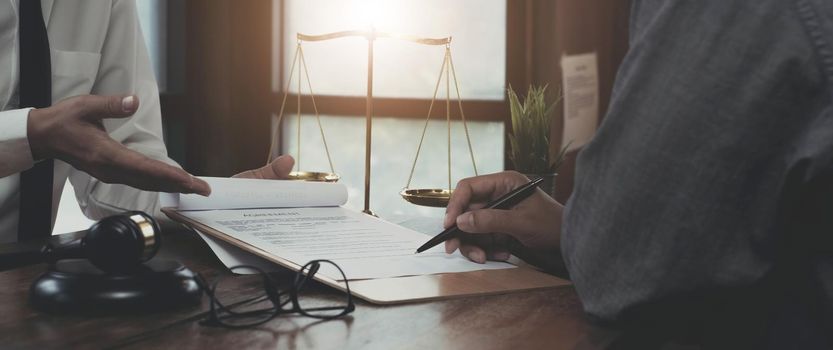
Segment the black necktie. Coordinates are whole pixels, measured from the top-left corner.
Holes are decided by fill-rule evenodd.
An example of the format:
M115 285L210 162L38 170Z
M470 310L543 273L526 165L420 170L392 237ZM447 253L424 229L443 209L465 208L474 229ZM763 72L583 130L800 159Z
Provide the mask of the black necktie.
M51 61L48 37L43 18L40 0L21 0L19 10L19 48L20 66L19 89L20 107L44 108L51 106ZM50 158L39 162L32 168L20 174L20 198L18 234L19 241L51 236L52 210L53 173L53 162Z

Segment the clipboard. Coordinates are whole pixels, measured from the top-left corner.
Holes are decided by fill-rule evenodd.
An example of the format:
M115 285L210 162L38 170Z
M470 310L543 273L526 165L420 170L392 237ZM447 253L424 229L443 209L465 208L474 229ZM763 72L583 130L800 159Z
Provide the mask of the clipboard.
M350 290L354 296L374 304L384 305L439 300L462 297L493 295L553 288L571 284L568 281L525 266L518 266L514 268L438 274L371 279L349 280ZM300 270L302 266L268 252L181 214L176 208L162 208L162 212L175 221L188 225L201 232L221 240L262 258L294 271ZM346 291L344 283L319 274L313 278L324 284L342 291Z

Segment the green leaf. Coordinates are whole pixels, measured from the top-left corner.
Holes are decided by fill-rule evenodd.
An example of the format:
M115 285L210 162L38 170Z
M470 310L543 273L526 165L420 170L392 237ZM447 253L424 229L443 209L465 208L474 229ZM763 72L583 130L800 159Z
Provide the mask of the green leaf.
M560 102L562 97L560 88L555 101L549 105L546 101L546 93L548 86L530 86L526 97L521 99L510 85L507 91L507 95L510 107L512 129L509 135L510 150L509 157L518 171L530 173L539 173L554 172L561 164L566 154L566 145L554 158L550 153L550 131L552 123L553 111Z

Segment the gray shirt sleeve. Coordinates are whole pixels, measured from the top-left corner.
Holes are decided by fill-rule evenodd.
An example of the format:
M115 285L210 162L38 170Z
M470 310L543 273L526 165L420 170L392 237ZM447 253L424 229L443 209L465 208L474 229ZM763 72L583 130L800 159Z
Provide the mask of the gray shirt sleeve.
M718 290L756 284L775 267L784 234L782 222L785 186L800 167L802 181L818 176L833 164L833 117L831 101L833 77L833 28L829 1L797 0L757 0L686 1L636 0L633 5L630 49L618 73L610 108L595 138L579 155L574 192L565 209L561 252L587 313L604 320L621 321L655 301L705 290Z

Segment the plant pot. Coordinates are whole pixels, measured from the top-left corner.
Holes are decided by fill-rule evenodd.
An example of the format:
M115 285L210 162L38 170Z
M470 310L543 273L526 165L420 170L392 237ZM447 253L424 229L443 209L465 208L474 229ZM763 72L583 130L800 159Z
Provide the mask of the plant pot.
M551 197L555 200L556 180L557 173L541 174L529 174L525 173L524 175L528 177L531 181L539 177L543 177L543 181L537 186L540 188Z

